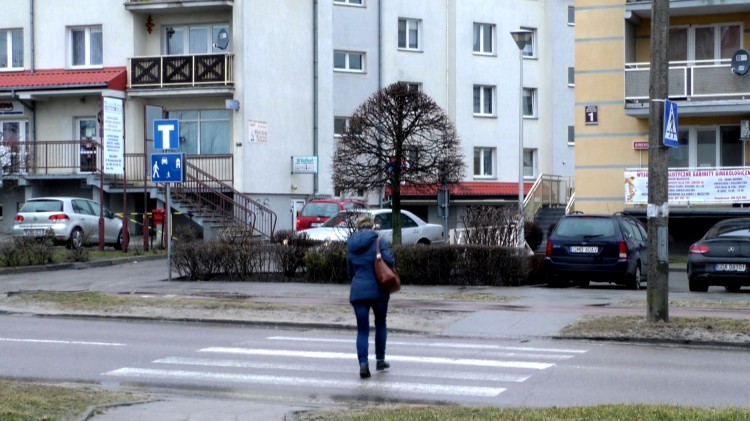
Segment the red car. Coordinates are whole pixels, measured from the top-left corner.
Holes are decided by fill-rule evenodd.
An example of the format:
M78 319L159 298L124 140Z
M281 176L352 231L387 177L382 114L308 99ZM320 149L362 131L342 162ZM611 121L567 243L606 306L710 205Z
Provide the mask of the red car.
M313 199L305 204L301 211L298 215L296 221L296 230L298 231L319 226L329 218L341 211L345 211L361 209L363 210L367 208L366 204L362 202L353 200L325 199Z

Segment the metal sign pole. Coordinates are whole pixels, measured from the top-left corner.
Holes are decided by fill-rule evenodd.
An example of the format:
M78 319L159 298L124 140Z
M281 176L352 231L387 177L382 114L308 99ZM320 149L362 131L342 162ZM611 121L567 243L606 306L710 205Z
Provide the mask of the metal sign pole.
M171 217L170 198L171 194L170 187L171 183L166 183L166 214L164 215L163 228L166 232L167 242L167 253L168 275L168 281L172 281L171 266L171 257L172 253L171 246L171 236L169 230L171 230Z

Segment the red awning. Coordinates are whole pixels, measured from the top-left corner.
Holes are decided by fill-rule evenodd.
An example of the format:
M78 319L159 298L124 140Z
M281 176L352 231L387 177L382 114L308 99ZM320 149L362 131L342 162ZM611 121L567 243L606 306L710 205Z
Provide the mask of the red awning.
M518 195L518 183L508 182L461 182L449 185L449 190L452 196L467 196L486 197L509 196ZM424 184L420 185L405 185L400 188L401 196L436 196L439 186L439 184ZM534 183L524 183L524 195L527 195ZM387 189L386 195L390 195L390 189Z
M28 70L21 72L0 72L0 91L56 90L98 88L125 91L127 84L127 70L124 66L91 70L77 70L55 69L37 70L33 72Z

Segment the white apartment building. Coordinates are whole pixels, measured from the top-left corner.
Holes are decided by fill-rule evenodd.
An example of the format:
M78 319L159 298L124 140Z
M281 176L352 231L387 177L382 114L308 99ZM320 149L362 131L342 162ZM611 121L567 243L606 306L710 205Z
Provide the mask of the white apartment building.
M95 198L114 211L127 211L138 222L142 213L165 206L165 184L151 181L150 157L154 150L153 119L179 119L180 145L174 152L185 153L184 182L172 186L172 209L207 229L238 222L249 223L261 235L294 227L294 209L311 198L340 195L331 182L330 162L337 136L354 110L380 88L399 81L412 83L442 105L456 125L468 164L464 184L454 191L449 226L454 227L462 206L475 203L516 203L518 188L520 94L519 51L509 32L524 28L534 32L533 42L524 52L524 177L526 192L542 173L566 178L573 176L573 83L574 43L573 0L408 0L289 0L263 1L231 0L0 0L0 155L3 170L0 232L10 232L16 210L28 197L69 195ZM426 219L438 223L435 196L406 195L404 205ZM101 103L122 101L121 129L114 138ZM357 193L375 207L386 200L379 191ZM317 162L317 171L292 164ZM136 222L129 231L136 235L141 227ZM109 165L112 155L122 164Z

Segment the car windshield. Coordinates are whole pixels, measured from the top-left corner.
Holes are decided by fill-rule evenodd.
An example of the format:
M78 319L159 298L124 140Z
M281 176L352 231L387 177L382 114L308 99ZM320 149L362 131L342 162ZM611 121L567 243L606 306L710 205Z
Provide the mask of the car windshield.
M349 227L354 229L356 219L362 212L344 211L346 212L341 212L330 218L320 226L329 228L336 227Z
M301 215L308 217L314 217L318 216L323 217L330 217L336 214L339 210L339 205L335 203L308 203L303 209Z
M587 238L607 237L615 235L615 229L613 220L609 218L564 218L560 220L556 229L556 234L560 236L570 237Z
M27 202L21 208L20 212L32 213L37 212L61 212L63 209L63 202L58 200L36 200Z
M706 239L721 237L750 237L750 221L734 221L728 223L718 224L711 228L706 234Z

